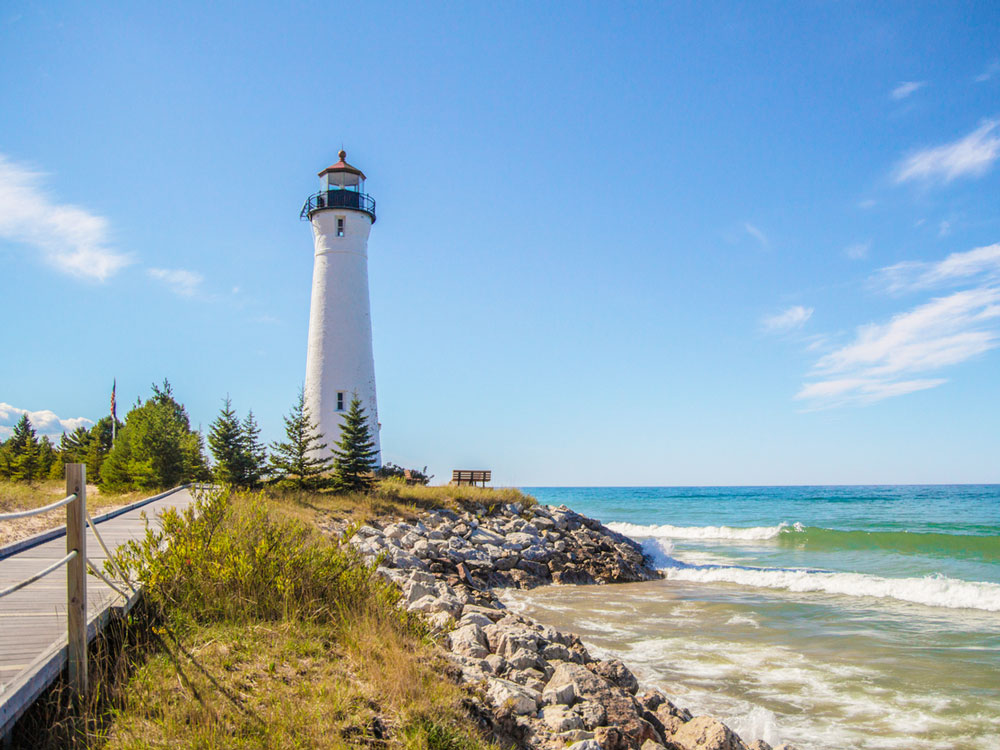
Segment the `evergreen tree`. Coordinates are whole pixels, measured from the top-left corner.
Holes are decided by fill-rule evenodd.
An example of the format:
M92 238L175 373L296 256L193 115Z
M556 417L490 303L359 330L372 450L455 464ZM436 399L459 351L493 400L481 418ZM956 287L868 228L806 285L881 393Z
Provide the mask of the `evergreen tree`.
M58 455L52 443L47 435L43 435L38 442L37 457L37 467L36 476L39 478L45 478L49 477L53 466L57 461Z
M318 433L318 428L312 421L304 403L304 392L300 389L298 400L288 417L284 418L287 442L275 442L271 444L270 471L278 479L301 489L317 489L324 483L323 474L329 471L332 459L327 455L328 444L320 442L323 436Z
M15 426L9 442L10 458L10 475L13 480L31 482L36 478L38 470L38 453L39 449L35 431L26 413L21 418Z
M341 426L341 438L334 450L333 476L334 486L340 491L368 491L373 485L377 454L365 411L355 392Z
M243 479L246 487L257 487L267 470L267 452L266 447L260 440L260 430L251 409L242 424L242 452L245 465Z
M64 432L60 440L60 450L66 463L81 463L85 462L86 457L90 442L92 438L91 432L81 425L68 435Z
M80 452L78 461L86 464L87 476L97 478L104 462L111 450L113 442L112 416L104 416L89 431L85 450ZM119 431L123 426L119 423L116 427Z
M201 434L192 430L184 407L174 399L169 384L165 379L163 389L153 386L154 395L144 403L139 403L129 412L113 446L101 465L100 478L102 486L112 489L149 489L173 486L182 482L207 478L208 474L204 456Z
M244 484L245 466L243 433L241 424L233 407L228 394L219 415L211 425L208 434L208 444L215 462L214 473L215 479L222 483L239 486Z

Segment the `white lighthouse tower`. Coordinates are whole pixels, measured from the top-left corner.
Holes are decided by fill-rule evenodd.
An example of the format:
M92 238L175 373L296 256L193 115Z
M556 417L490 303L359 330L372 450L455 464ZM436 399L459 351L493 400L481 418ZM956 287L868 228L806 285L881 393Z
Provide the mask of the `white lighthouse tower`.
M355 392L362 402L375 444L378 466L381 462L368 279L367 241L375 216L375 201L364 192L365 174L346 162L346 153L342 149L337 163L320 172L321 190L308 199L300 215L311 222L314 238L314 265L304 394L306 407L313 422L317 424L324 441L332 447L340 438L342 419Z

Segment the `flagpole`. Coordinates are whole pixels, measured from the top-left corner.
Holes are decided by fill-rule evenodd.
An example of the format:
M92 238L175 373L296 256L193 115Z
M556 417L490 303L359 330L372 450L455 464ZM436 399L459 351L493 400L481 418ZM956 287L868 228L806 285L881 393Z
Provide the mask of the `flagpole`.
M116 414L116 377L113 380L113 386L111 398L112 437L112 447L116 439L116 421L117 423Z

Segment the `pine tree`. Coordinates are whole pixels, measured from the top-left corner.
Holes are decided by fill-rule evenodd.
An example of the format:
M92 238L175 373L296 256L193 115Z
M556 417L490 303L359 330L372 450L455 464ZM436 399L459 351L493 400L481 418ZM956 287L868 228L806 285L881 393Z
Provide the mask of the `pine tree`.
M80 426L69 434L64 432L60 440L60 449L66 463L81 463L85 462L86 457L90 442L92 438L91 433L87 428Z
M334 450L334 485L338 491L368 491L373 485L377 454L365 411L358 396L355 392L341 426L341 438Z
M267 469L267 453L266 446L260 441L260 430L251 409L242 424L242 455L244 463L243 478L244 485L251 488L258 486Z
M219 482L232 485L242 485L244 476L243 436L242 428L236 412L233 408L228 394L224 401L224 405L215 421L211 424L208 435L208 444L215 461L214 477Z
M323 436L319 434L318 428L312 421L304 403L304 392L300 389L298 400L288 417L284 418L286 435L289 442L275 442L271 444L270 471L279 479L301 489L317 489L324 483L322 475L330 470L331 459L327 454L328 444L320 442Z
M15 426L10 440L11 466L11 478L15 480L30 482L36 478L38 467L39 449L35 431L26 413L21 418Z

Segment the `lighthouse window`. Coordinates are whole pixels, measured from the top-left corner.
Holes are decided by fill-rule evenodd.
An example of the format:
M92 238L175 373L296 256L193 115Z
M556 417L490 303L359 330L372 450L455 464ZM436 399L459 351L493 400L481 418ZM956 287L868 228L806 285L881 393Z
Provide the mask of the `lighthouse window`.
M338 412L343 411L344 409L344 392L337 392L337 403L336 408Z
M343 217L337 217L337 237L344 237L344 223L345 221Z

